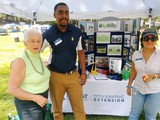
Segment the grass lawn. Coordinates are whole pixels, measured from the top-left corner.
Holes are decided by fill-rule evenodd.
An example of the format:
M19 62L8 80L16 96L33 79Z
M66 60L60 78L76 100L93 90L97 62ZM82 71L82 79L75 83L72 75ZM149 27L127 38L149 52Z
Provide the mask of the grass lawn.
M17 114L15 108L12 96L8 95L7 90L7 85L9 73L10 67L10 63L24 48L23 42L22 41L22 37L21 33L13 33L6 36L0 36L0 86L1 84L0 91L0 120L7 120L7 117L8 113L15 115ZM109 116L105 115L87 115L87 120L127 120L128 117ZM73 114L69 113L69 114L64 113L65 119L63 120L73 120ZM48 49L43 53L42 54L42 58L45 60L47 57L49 53L49 49ZM15 41L13 37L15 34L19 36L20 40L20 42L15 42ZM140 120L144 120L144 113L143 111L140 117ZM160 117L156 119L159 120L160 120ZM159 45L160 47L160 43L158 43Z

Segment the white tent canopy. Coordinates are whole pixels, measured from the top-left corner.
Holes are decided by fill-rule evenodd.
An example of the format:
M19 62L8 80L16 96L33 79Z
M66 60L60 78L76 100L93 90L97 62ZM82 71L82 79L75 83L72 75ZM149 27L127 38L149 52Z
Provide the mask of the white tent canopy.
M62 1L56 0L0 0L0 13L3 13L15 16L29 19L33 20L33 13L36 13L36 17L37 21L50 21L54 20L53 13L54 6L59 2L64 2L69 6L70 12L70 18L73 19L100 19L104 17L109 17L111 16L121 18L136 18L140 17L143 18L147 18L150 14L153 18L154 17L160 16L160 0L60 0Z

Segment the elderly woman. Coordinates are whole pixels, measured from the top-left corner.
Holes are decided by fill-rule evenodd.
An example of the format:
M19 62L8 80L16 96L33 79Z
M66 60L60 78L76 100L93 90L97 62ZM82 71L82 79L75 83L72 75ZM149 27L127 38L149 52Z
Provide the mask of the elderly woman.
M8 92L12 95L14 96L15 105L19 116L21 120L43 120L44 116L43 115L43 111L45 104L49 101L47 100L48 96L48 92L49 84L50 73L49 71L42 60L39 53L41 48L42 42L42 38L41 34L37 30L32 28L33 29L29 29L24 32L24 42L25 48L21 55L14 60L11 65L11 69L8 86Z
M142 49L138 51L135 51L132 57L132 66L128 84L127 89L127 94L130 95L131 95L131 88L133 88L132 96L132 100L131 111L129 116L129 120L138 120L140 114L142 110L144 105L145 105L145 119L148 120L156 120L156 118L158 111L160 107L160 50L155 47L157 43L158 39L158 35L156 31L157 30L150 29L146 29L142 34L141 39L141 43ZM131 86L133 81L134 79L134 86Z

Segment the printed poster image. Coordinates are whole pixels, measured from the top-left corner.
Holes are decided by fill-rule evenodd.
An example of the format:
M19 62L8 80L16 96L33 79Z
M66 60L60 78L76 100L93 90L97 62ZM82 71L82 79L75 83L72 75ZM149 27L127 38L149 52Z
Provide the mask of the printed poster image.
M124 56L128 56L128 52L129 54L128 49L124 48L123 48L123 54Z
M94 36L89 36L88 41L88 51L94 51Z
M107 50L108 54L106 55L121 55L122 51L122 46L120 45L108 45L108 49Z
M85 31L87 35L94 35L94 23L92 22L87 22L81 21L79 24L79 26L81 30L84 34Z
M94 63L94 54L95 53L86 55L86 66L88 66Z
M138 44L137 36L131 36L131 42L130 49L130 53L133 54L135 50L136 51L138 48L137 44Z
M130 50L131 54L135 53L133 52L137 50L137 44L132 44Z
M95 37L97 37L97 41L95 42L100 43L110 43L110 33L104 32L97 32L97 36Z
M125 21L124 25L125 23L125 32L127 33L131 33L133 29L133 20L127 20L129 21Z
M86 28L85 29L86 25L86 22L80 22L80 28L83 33L87 30L85 30Z
M110 57L109 62L109 69L114 71L114 73L121 73L122 61L122 59L120 58L114 58Z
M131 36L131 44L137 44L138 43L137 36Z
M122 71L125 70L130 71L131 67L131 64L130 64L126 62L122 70Z
M94 35L94 23L87 23L87 30L86 28L87 35Z
M89 36L88 39L86 39L84 40L85 44L85 52L89 51L87 52L91 51L94 51L94 36Z
M130 47L131 42L131 38L130 35L125 35L124 38L124 46L126 47Z
M112 35L111 42L114 43L122 43L122 35Z
M84 39L85 48L84 49L86 53L88 50L88 39Z
M138 30L138 23L137 19L134 19L133 22L133 34L136 35Z
M109 68L109 58L107 57L96 57L95 60L96 58L95 62L96 60L96 67L98 67Z
M85 57L86 63L85 61L87 67L88 65L88 55L85 55ZM81 67L81 66L80 65L80 67Z
M97 46L97 53L104 54L106 54L106 46Z

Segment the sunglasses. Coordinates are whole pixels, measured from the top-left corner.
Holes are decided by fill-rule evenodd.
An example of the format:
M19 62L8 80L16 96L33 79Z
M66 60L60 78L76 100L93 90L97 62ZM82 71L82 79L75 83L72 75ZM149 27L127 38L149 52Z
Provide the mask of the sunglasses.
M143 38L143 41L148 42L150 39L153 43L154 42L158 40L158 37L156 36L149 37L147 36Z

